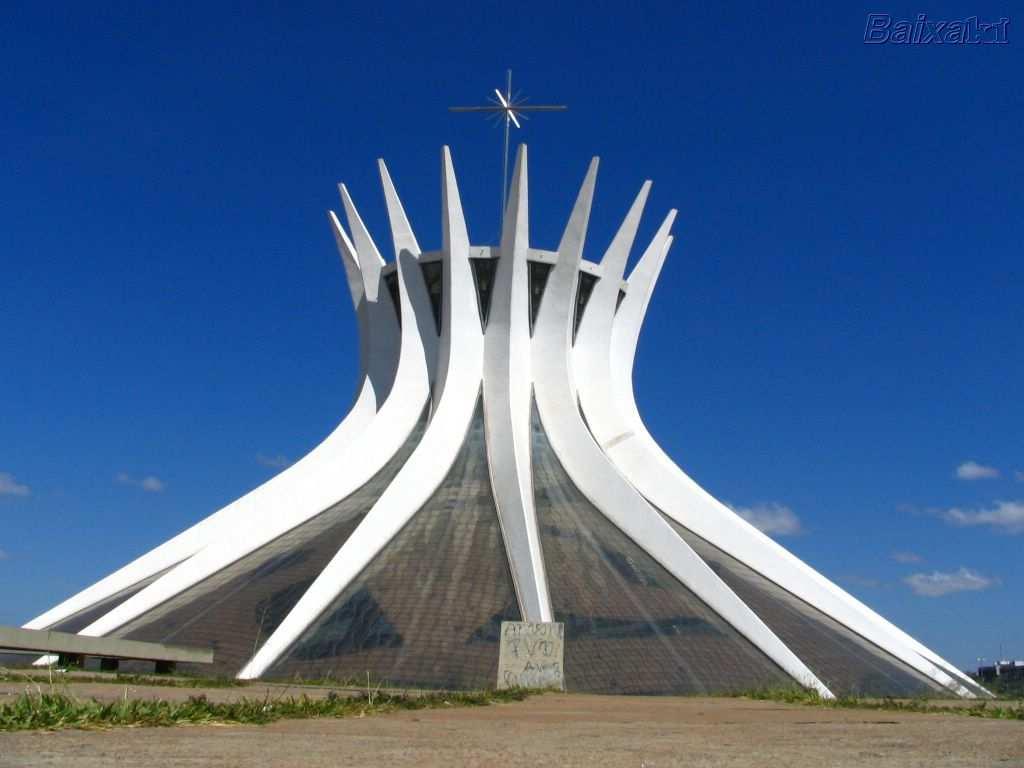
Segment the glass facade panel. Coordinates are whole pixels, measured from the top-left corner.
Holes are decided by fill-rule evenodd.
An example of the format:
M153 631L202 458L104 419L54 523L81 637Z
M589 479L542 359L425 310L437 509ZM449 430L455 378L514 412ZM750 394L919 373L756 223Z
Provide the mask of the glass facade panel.
M425 426L426 411L404 446L369 482L350 496L112 633L116 637L214 649L214 665L178 665L184 669L204 674L235 675L280 623L351 534L400 469L419 441Z
M616 305L616 311L618 310L622 302L626 296L626 291L620 289L617 296Z
M896 697L917 696L945 690L927 678L829 617L666 516L666 520L718 575L835 694L877 697L891 696Z
M43 654L26 652L22 653L10 651L0 651L0 667L5 667L13 669L31 668L34 661L38 659Z
M396 270L389 273L384 276L384 281L392 302L396 315L399 328L401 328L402 322L400 294L397 267Z
M407 686L459 689L490 688L496 684L500 622L521 619L489 480L480 404L457 460L437 491L392 540L268 672L270 678L336 679L366 682L368 672L372 680Z
M566 686L569 690L608 693L653 694L690 694L736 692L769 686L790 685L793 680L599 512L574 485L559 462L543 432L535 408L533 420L533 448L535 500L550 593L556 620L566 624L565 659Z
M149 577L126 589L47 627L48 630L72 633L77 633L143 589L173 568L173 566Z
M591 274L586 272L580 271L578 275L578 284L574 311L573 332L573 343L575 341L585 308L589 300L598 279L598 278Z
M430 301L438 335L441 335L442 325L443 285L443 261L435 261L422 263L421 268Z
M961 674L966 674L973 679L967 680L965 680L958 677L950 667L944 664L936 664L937 667L979 698L989 698L992 693L983 688L978 681L974 679L972 673L968 672L961 672Z
M548 278L554 265L542 262L530 261L528 265L529 319L529 326L531 334L537 317Z
M470 262L477 292L478 307L481 319L481 326L485 331L489 315L490 301L494 278L498 262L497 258L483 258L475 257L470 258Z

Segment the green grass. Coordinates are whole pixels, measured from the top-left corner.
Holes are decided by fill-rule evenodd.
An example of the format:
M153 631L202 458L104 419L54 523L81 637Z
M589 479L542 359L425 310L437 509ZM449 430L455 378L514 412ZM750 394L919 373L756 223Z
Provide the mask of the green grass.
M8 668L0 666L0 683L26 683L54 685L98 683L106 684L184 688L237 688L249 686L265 687L269 681L258 680L252 681L232 678L195 675L180 671L170 675L143 674L114 672L84 672L78 669L55 669L43 671L36 669ZM386 681L372 679L369 675L363 678L349 677L343 678L333 677L305 678L299 677L270 681L273 685L293 687L326 687L336 689L366 690L371 687L375 689L405 690Z
M853 709L938 714L948 714L995 719L1024 720L1024 699L1015 702L1004 700L972 701L962 704L936 704L925 698L904 699L884 698L864 698L844 696L829 700L821 697L816 691L800 688L756 689L742 694L745 698L841 709Z
M1002 680L998 680L982 683L986 688L1001 698L1011 698L1020 700L1024 700L1024 680L1019 679L1007 682Z
M90 699L80 699L64 693L24 693L0 706L0 731L106 728L117 726L169 726L191 724L263 724L282 719L362 716L396 711L458 706L479 706L525 699L532 691L514 690L414 695L369 692L355 697L339 696L333 693L322 699L312 699L306 696L282 698L243 698L232 702L216 703L201 695L191 697L185 702L127 699L106 703Z
M230 688L247 686L250 682L223 677L202 677L131 674L112 672L87 674L75 670L73 675L55 669L52 673L23 670L11 670L0 667L0 683L20 682L54 684L75 684L93 683L125 685L138 685L183 688Z

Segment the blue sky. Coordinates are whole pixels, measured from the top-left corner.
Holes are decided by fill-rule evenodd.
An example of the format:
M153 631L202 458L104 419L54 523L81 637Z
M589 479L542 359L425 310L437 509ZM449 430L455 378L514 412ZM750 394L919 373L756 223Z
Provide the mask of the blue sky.
M535 102L567 102L568 113L538 116L516 136L531 146L531 237L538 247L554 247L591 154L603 157L588 256L597 260L644 178L655 180L642 237L649 237L667 208L678 207L677 237L652 304L637 361L638 401L653 433L688 472L717 496L772 526L786 546L957 664L1024 652L1024 614L1016 610L1024 569L1024 497L1022 307L1024 63L1009 3L757 7L732 4L442 4L180 4L166 6L17 3L4 13L0 123L0 623L21 623L256 485L311 448L343 416L354 388L358 350L344 276L324 217L343 179L383 245L388 231L373 160L385 156L424 247L439 245L438 148L452 146L474 242L496 240L500 166L500 133L478 117L448 114L447 105L481 102L512 66L516 82ZM862 44L867 11L903 17L1011 19L1008 45L904 46Z

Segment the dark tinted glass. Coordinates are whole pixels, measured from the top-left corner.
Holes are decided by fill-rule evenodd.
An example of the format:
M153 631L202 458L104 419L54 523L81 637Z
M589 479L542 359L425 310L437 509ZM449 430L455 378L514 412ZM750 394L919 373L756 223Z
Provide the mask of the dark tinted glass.
M666 516L667 521L719 576L836 695L880 696L915 696L937 691L941 688L903 663L698 536Z
M69 617L48 627L49 630L73 633L77 633L146 587L172 568L168 568L110 597L76 613Z
M35 653L22 653L10 651L0 651L0 667L6 667L14 669L23 668L30 669L34 661L40 658L41 654L37 652Z
M518 607L489 480L480 405L461 452L444 482L413 518L268 672L268 677L366 681L367 671L373 680L408 686L454 688L458 689L492 687L496 684L500 622L520 619Z
M566 623L565 663L566 683L569 690L609 693L654 694L724 693L791 684L793 680L617 528L580 493L561 466L539 424L535 410L533 436L534 482L537 514L555 620Z
M991 693L981 686L977 681L972 679L966 680L961 678L948 666L944 664L936 664L936 666L959 683L977 696L983 698L988 698ZM967 675L972 674L968 672ZM962 671L960 674L964 674Z
M425 425L425 413L420 423L402 448L377 475L355 493L130 623L113 634L118 637L214 649L214 665L197 665L189 670L205 674L232 675L238 672L284 618L312 582L341 547L402 466L418 442Z
M595 286L598 278L586 272L580 271L579 273L577 291L574 313L573 330L573 342L575 342L576 336L587 304Z
M489 315L490 300L493 286L493 282L498 260L490 258L471 258L470 262L477 292L477 296L482 328L486 329L487 322Z
M617 296L616 305L616 312L626 296L626 291L620 289Z
M529 261L528 266L529 299L530 303L529 312L529 324L531 335L540 306L546 284L553 265L548 263Z
M396 270L384 276L385 285L391 298L400 329L402 321L397 267Z
M443 276L443 262L438 260L432 262L422 263L421 267L435 320L436 327L438 335L441 335L442 321Z

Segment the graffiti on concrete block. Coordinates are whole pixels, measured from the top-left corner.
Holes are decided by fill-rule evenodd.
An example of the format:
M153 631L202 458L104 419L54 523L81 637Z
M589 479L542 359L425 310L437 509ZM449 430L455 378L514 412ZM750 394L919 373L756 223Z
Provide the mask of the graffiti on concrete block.
M564 690L564 623L502 622L497 687L503 689L519 687L537 689L552 688Z

